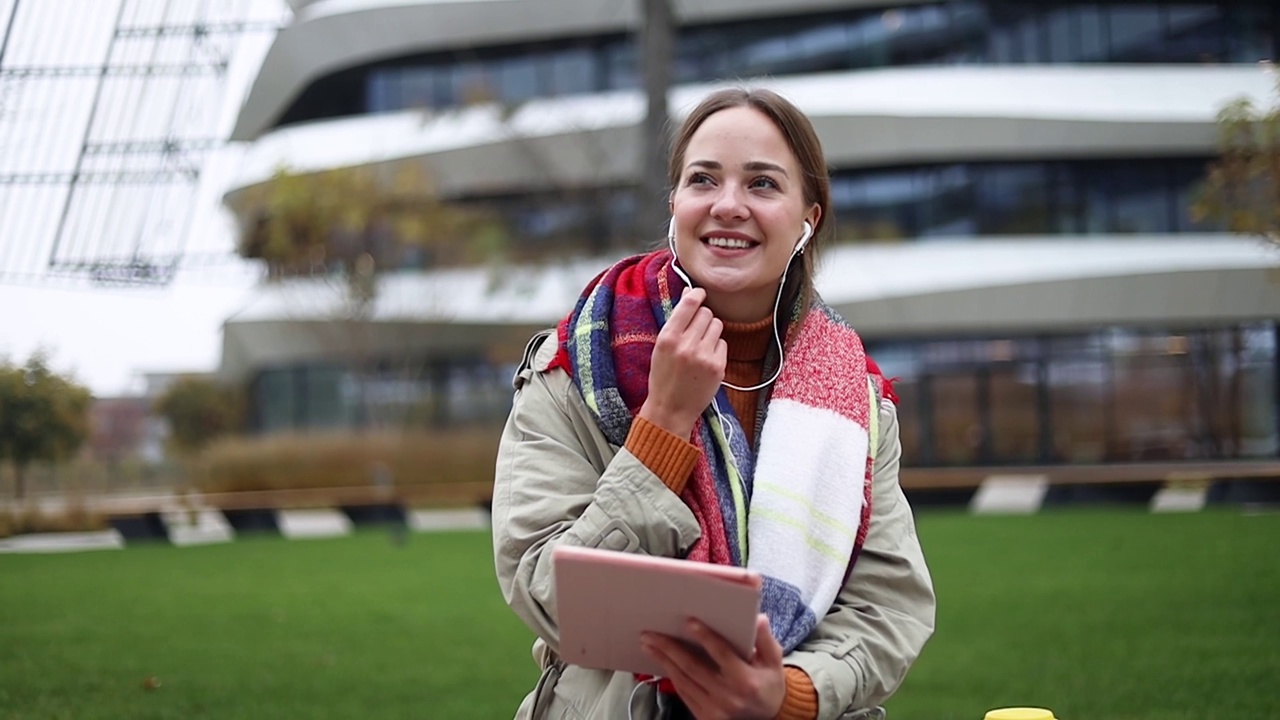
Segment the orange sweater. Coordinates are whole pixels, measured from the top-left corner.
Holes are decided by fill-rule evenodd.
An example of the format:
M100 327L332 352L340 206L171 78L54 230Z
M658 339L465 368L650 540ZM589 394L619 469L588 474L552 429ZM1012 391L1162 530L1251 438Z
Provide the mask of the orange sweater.
M624 446L650 469L676 494L682 492L698 459L699 450L685 438L680 438L641 418L636 418ZM772 317L753 323L726 323L722 336L729 347L725 381L741 387L751 387L761 383L764 359L773 342ZM778 720L812 720L817 717L818 699L815 687L807 674L798 667L785 666L786 692L781 710L777 716ZM728 399L741 423L749 445L754 442L759 391L745 392L727 389Z

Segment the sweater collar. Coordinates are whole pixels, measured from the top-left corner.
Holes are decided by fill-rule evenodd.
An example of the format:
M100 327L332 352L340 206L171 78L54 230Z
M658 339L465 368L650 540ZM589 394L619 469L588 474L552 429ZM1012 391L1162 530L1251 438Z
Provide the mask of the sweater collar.
M722 337L727 343L728 361L763 361L773 340L772 315L758 321L747 323L724 322Z

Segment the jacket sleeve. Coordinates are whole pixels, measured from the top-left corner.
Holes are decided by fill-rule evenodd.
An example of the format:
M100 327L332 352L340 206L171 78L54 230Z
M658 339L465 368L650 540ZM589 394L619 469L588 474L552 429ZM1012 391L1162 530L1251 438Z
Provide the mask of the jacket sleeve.
M838 718L847 711L878 706L895 691L934 630L936 602L931 580L916 533L912 512L898 482L901 452L896 408L891 401L880 402L880 434L873 475L873 506L869 530L859 560L832 608L806 640L785 659L785 663L806 671L813 683L819 699L819 718Z
M683 501L628 450L607 445L565 373L557 368L540 373L555 352L549 341L517 375L515 401L501 438L496 464L492 525L496 572L505 599L518 616L553 650L558 651L557 611L552 579L551 552L557 545L564 544L673 557L683 556L701 534L696 519Z

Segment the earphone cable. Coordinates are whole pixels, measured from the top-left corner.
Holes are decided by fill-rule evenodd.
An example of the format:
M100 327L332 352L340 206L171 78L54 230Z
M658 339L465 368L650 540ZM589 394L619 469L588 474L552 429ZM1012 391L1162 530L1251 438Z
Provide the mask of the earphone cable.
M637 693L640 689L646 685L657 685L662 678L654 677L637 682L632 691L629 697L627 706L628 716L628 720L634 720L632 710Z
M773 374L768 380L752 387L740 387L726 381L721 385L740 392L754 392L765 388L777 381L783 367L784 350L778 329L778 320L777 316L780 305L780 301L785 287L785 282L792 262L788 261L787 267L784 271L776 298L772 316L773 336L779 353L777 366ZM791 258L794 259L795 253Z

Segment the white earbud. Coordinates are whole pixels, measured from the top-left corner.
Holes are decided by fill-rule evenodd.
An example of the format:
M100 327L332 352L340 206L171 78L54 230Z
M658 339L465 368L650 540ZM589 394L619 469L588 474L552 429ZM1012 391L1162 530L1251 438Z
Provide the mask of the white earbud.
M675 243L675 221L673 216L670 222L668 232L668 241L669 249L672 255L671 266L673 270L685 283L688 288L692 289L694 285L691 279L677 263L678 259Z
M802 234L794 249L793 254L802 254L813 234L813 227L810 222L806 221L803 224L803 229Z

